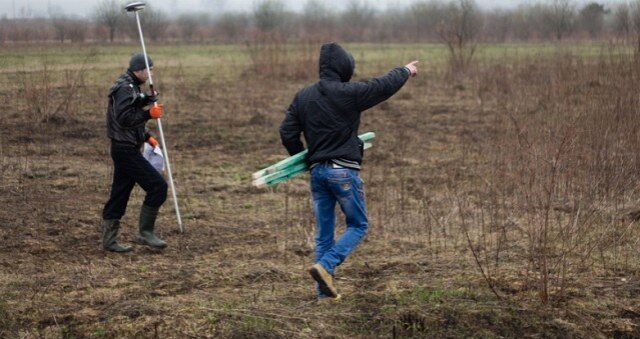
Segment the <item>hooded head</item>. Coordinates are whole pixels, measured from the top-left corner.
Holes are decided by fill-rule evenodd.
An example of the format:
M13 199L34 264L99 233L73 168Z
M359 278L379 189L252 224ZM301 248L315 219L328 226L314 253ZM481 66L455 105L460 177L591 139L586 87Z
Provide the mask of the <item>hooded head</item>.
M319 60L319 71L320 79L325 80L331 80L344 82L348 82L352 77L355 67L355 62L353 56L338 44L334 42L322 45Z

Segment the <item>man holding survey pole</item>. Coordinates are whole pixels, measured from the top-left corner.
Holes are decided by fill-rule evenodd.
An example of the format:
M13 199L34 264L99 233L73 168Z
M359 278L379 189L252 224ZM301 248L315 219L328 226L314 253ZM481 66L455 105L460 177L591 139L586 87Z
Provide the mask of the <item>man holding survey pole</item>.
M417 74L417 61L395 68L385 75L365 82L349 82L355 69L355 62L352 56L337 43L328 43L321 47L319 62L320 81L298 92L288 109L280 128L281 139L289 154L293 155L305 149L299 136L304 135L308 151L306 160L311 172L311 189L317 226L316 241L316 262L308 271L317 283L319 298L340 298L332 280L335 270L359 244L367 232L368 225L363 184L359 174L362 162L364 144L358 136L361 112L366 110L388 99L400 89L409 78ZM343 235L335 241L335 205L337 201L346 217L347 228Z
M114 169L110 197L103 210L102 233L102 246L104 250L115 252L129 252L131 247L121 245L116 241L121 218L125 213L131 192L137 182L145 191L146 196L140 211L138 243L159 249L166 247L166 243L154 234L156 217L161 206L167 198L168 185L162 176L141 154L141 148L145 142L155 147L159 144L147 131L145 125L148 120L161 118L163 114L163 106L156 103L156 92L144 93L139 87L148 80L153 68L152 59L148 59L149 66L147 70L144 54L135 54L130 60L128 70L118 78L110 89L107 115L107 134L111 141L111 155L114 165Z

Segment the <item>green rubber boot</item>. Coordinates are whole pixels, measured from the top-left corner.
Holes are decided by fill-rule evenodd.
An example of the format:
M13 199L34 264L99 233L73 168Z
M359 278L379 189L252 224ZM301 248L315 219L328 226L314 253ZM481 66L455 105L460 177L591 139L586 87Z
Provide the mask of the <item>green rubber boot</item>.
M109 220L103 220L101 224L102 236L102 246L104 250L114 252L122 253L132 251L133 248L129 246L124 246L120 245L117 241L117 233L118 235L120 221L116 219Z
M139 225L139 234L136 240L138 243L160 249L164 248L167 246L166 242L158 238L154 233L155 223L159 209L150 207L143 204L141 208L140 214Z

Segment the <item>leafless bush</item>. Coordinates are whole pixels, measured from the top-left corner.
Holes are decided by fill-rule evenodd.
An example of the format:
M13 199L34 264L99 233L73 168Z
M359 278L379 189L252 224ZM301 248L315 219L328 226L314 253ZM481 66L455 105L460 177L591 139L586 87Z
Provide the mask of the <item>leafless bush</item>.
M193 41L200 27L200 23L204 22L205 19L192 14L182 14L177 18L176 22L179 28L180 32L180 37L182 41Z
M552 58L529 58L516 63L509 69L498 65L487 67L478 79L495 100L495 114L490 117L484 142L467 144L470 159L481 159L473 163L477 183L470 190L477 193L464 195L463 213L474 225L470 245L482 260L478 265L482 268L490 268L485 278L493 284L500 277L510 276L503 271L517 272L518 278L507 278L509 287L518 286L519 291L531 288L543 303L563 301L577 277L603 270L610 272L633 272L637 269L634 258L639 254L635 245L640 239L629 213L629 208L637 210L640 193L637 183L640 179L640 141L637 137L640 120L636 116L638 81L640 73L634 59L626 53L603 54L595 63L574 55L560 54ZM511 260L509 269L499 265L507 256Z
M63 122L72 121L77 118L82 100L86 100L80 90L84 85L87 69L87 63L96 56L96 52L92 52L85 58L83 62L77 70L66 70L61 74L57 74L52 68L48 61L44 59L42 69L35 71L25 71L21 72L22 82L17 94L19 97L23 98L27 113L36 117L37 122L47 123L50 122Z
M7 33L8 40L20 42L45 41L50 39L53 35L50 28L47 20L43 19L14 19L7 22L8 35Z
M87 26L85 22L81 20L77 20L69 18L63 15L57 15L52 17L51 24L54 30L56 40L62 43L69 39L73 42L83 42L86 36Z
M252 64L251 72L255 75L267 78L272 78L276 77L280 78L285 77L297 79L309 79L318 75L318 70L317 63L320 43L315 40L310 40L294 43L287 43L286 39L281 35L277 33L262 33L257 35L251 42L247 42L247 48Z
M246 35L247 29L249 25L249 19L247 15L243 14L236 14L226 13L219 17L214 23L215 32L225 40L222 41L229 42L236 42L240 40Z
M74 20L69 23L67 35L71 41L75 43L84 42L87 37L87 33L89 25L85 21L81 20Z

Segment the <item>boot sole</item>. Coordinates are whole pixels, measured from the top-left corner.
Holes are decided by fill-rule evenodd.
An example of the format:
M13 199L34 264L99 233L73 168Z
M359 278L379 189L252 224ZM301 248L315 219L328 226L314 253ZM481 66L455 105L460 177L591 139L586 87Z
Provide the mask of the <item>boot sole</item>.
M323 279L321 274L317 268L313 267L309 269L309 273L312 277L319 285L319 289L327 296L333 298L337 298L338 294L330 288L325 280Z
M328 303L335 303L341 301L342 297L341 294L337 294L337 296L333 298L331 297L319 298L315 301L319 304Z
M133 251L133 248L131 247L125 247L125 248L117 250L118 249L103 248L104 251L115 253L125 253Z
M166 244L159 246L153 245L149 243L145 240L141 238L136 238L136 242L139 244L151 247L157 249L163 249L167 247L167 244Z

